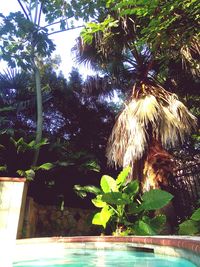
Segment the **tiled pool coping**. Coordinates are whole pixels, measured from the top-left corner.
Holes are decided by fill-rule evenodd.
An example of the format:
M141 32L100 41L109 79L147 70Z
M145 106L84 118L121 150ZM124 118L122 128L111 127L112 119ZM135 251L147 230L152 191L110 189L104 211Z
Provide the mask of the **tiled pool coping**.
M26 178L11 177L0 177L0 181L5 182L26 182Z
M154 237L134 236L119 237L113 236L77 236L75 237L64 237L36 238L24 239L20 239L16 241L17 244L40 243L63 242L68 243L81 242L116 242L144 244L149 244L153 245L166 246L182 249L185 249L191 251L195 253L200 254L200 237L196 237L182 236L184 237L175 236L171 237L167 236L158 236Z
M51 249L50 245L57 246L58 250L62 250L62 248L89 246L90 243L92 247L110 248L114 249L118 248L124 245L128 248L132 248L136 247L143 248L149 248L154 250L154 253L167 255L185 258L189 260L195 264L199 267L200 265L200 237L180 236L149 236L151 237L143 236L128 236L124 237L108 236L78 236L74 237L54 237L38 238L22 239L16 240L17 251L27 249L27 251L30 251L30 246L34 246L41 250L44 244L45 248L48 244L49 251Z

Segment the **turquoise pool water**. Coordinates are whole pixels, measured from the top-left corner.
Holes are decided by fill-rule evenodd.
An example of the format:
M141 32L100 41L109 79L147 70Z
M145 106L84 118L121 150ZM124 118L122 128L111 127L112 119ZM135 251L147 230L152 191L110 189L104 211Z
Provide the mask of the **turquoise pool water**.
M19 262L15 262L12 267L67 267L71 266L76 267L139 267L197 267L194 264L184 259L180 258L158 255L152 253L146 252L137 252L129 250L116 250L94 249L66 249L62 257L57 258L52 255L48 258L43 258L26 261Z

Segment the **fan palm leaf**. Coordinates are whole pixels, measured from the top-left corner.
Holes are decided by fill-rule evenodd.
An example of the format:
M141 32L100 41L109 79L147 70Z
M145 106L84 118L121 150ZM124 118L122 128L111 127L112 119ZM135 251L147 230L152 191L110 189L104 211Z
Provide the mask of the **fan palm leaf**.
M11 89L15 89L17 92L17 94L23 93L29 89L31 88L31 79L30 75L24 72L20 71L16 69L7 69L4 73L0 73L0 89L2 90Z
M145 84L142 84L142 86L138 85L134 88L132 98L118 117L115 124L108 143L107 153L108 161L111 165L113 164L125 167L125 166L129 165L133 166L135 162L143 157L152 140L154 139L161 142L161 145L165 148L174 147L180 142L182 143L185 139L186 135L191 133L197 122L196 119L183 104L179 101L177 96L166 91L162 87Z
M200 65L199 61L200 57L200 46L199 37L195 36L194 35L189 43L190 44L185 44L181 47L180 52L182 58L183 66L191 72L193 76L200 77Z

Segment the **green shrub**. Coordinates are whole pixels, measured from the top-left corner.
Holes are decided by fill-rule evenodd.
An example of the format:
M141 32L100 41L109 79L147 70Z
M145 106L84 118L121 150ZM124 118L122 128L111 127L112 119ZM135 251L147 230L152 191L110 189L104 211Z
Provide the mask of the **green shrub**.
M114 234L129 235L127 234L144 235L154 235L161 232L166 222L166 216L161 214L157 215L154 215L154 211L162 208L170 202L173 196L169 193L159 189L150 190L149 192L145 192L141 197L139 194L139 182L136 180L131 181L130 183L126 183L127 177L130 171L130 167L127 167L120 173L116 179L114 179L107 175L102 176L100 183L100 188L93 186L85 186L75 185L74 189L79 196L86 197L88 193L92 193L97 196L91 200L95 207L99 208L101 210L95 214L92 221L93 224L102 226L105 230L110 225L114 225Z
M200 234L200 208L196 209L198 210L195 210L189 219L183 222L179 225L179 232L178 230L179 235L195 235Z

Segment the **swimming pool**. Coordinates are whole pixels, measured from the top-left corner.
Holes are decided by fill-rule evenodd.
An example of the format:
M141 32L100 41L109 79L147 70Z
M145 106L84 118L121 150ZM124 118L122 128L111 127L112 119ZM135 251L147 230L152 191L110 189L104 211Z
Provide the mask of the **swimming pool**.
M123 266L130 267L167 267L171 266L176 267L192 267L199 266L200 262L198 259L194 264L189 260L187 256L188 251L184 250L184 251L165 246L160 246L137 243L130 242L131 238L87 237L81 237L75 238L71 238L35 239L18 241L18 245L16 249L16 258L15 256L13 267L78 267L84 266L89 267L109 267L114 266L119 267ZM165 253L159 253L158 249L162 249L163 247ZM171 253L174 249L175 254ZM166 253L169 255L161 255ZM133 237L132 240L136 240Z
M22 262L18 262L14 263L13 267L67 267L71 266L76 267L80 267L84 266L89 267L109 267L113 266L124 267L137 267L167 267L171 266L176 267L195 267L196 265L184 259L174 257L157 255L147 252L142 252L126 250L105 250L101 249L96 250L92 249L67 249L62 257L56 258L52 257L48 258L41 258Z

